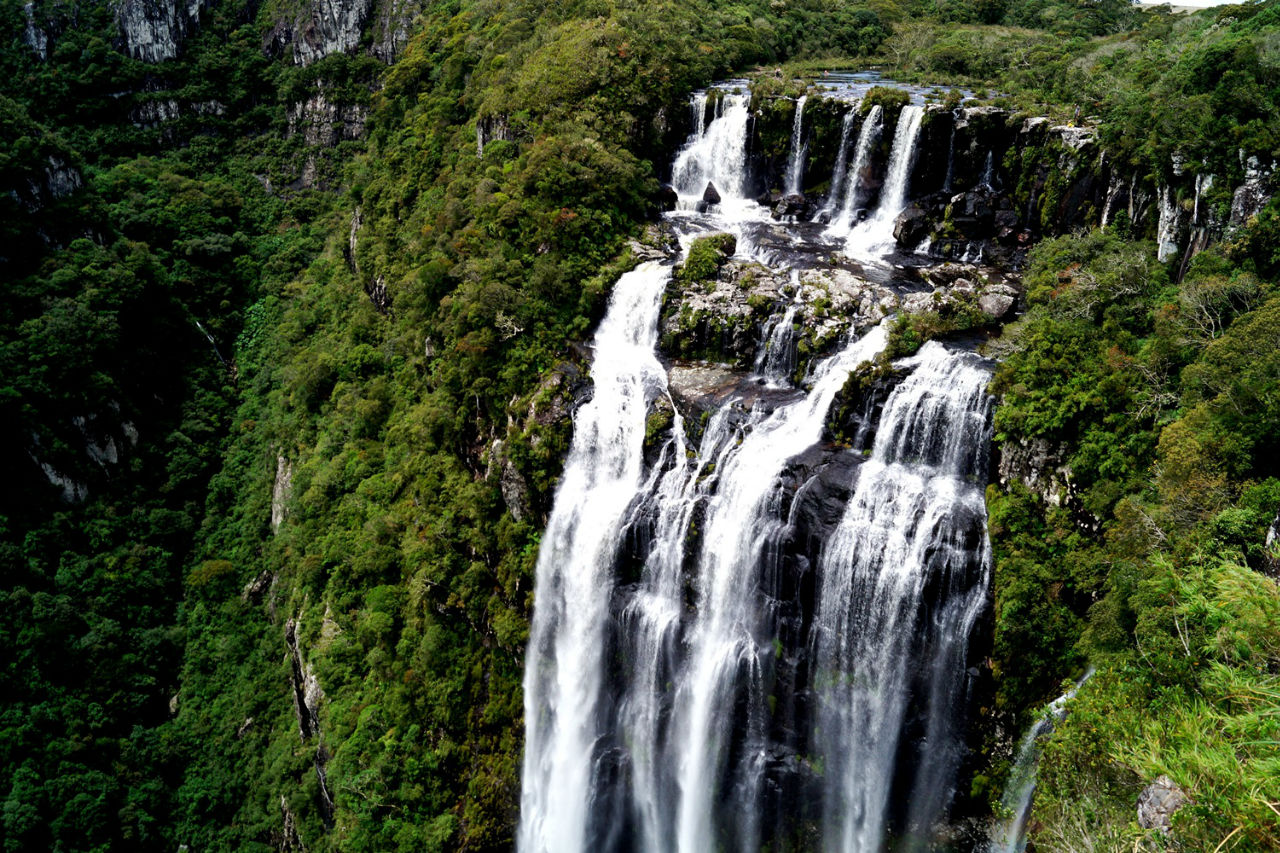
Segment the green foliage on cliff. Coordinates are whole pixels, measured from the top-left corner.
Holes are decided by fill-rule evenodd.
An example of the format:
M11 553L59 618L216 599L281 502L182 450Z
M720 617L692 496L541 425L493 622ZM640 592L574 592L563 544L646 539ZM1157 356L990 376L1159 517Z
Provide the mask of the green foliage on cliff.
M1102 233L1047 242L1037 247L1027 276L1029 312L1005 332L993 388L1003 396L995 424L1011 477L1034 477L1035 493L1019 482L988 491L996 563L998 714L1019 711L1058 692L1054 679L1078 673L1087 660L1101 670L1084 688L1048 748L1037 808L1037 842L1054 850L1090 838L1101 844L1130 846L1147 832L1137 826L1134 805L1139 791L1160 773L1170 775L1195 801L1173 821L1176 838L1195 849L1210 849L1232 833L1243 850L1275 846L1274 778L1280 756L1274 720L1276 678L1280 672L1280 613L1274 576L1280 564L1264 546L1265 532L1280 511L1279 429L1273 399L1280 375L1280 302L1275 288L1215 250L1197 257L1184 281L1174 286L1144 246Z

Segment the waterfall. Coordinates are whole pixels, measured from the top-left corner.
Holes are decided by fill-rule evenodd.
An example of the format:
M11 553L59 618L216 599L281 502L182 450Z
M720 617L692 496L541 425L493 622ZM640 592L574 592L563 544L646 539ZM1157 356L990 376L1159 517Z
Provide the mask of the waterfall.
M948 193L952 191L954 174L954 161L956 130L954 117L949 140L947 166L942 191Z
M526 740L518 845L528 853L559 853L586 849L595 749L601 728L599 716L604 668L603 649L613 578L612 569L625 512L642 485L643 447L648 402L665 389L666 375L654 352L661 297L672 270L649 261L618 280L608 310L595 337L592 375L595 396L575 414L573 438L549 523L543 537L536 570L536 597L524 679Z
M879 105L874 105L865 116L856 147L853 165L846 183L844 198L840 211L829 227L827 233L844 237L854 222L861 200L862 178L869 164L872 150L879 141L883 124L883 111Z
M1193 225L1201 225L1200 217L1201 199L1203 194L1208 192L1212 187L1215 179L1215 175L1201 175L1197 174L1195 184L1195 193L1193 209L1191 221Z
M1083 677L1068 691L1051 702L1042 715L1025 735L1021 744L1002 797L1002 808L1009 817L994 828L985 853L1023 853L1026 846L1025 834L1035 788L1038 762L1044 739L1051 735L1057 723L1066 717L1066 704L1075 696L1079 689L1094 673L1090 668Z
M994 163L993 150L988 150L986 157L983 175L980 186L988 190L993 189L994 171Z
M843 116L840 140L826 199L819 216L823 221L827 221L835 211L835 206L843 188L847 172L847 161L848 147L856 116L856 109L851 109Z
M1123 188L1123 181L1118 173L1113 172L1110 178L1107 191L1105 197L1103 210L1101 216L1100 223L1104 228L1111 223L1114 206L1114 202L1117 195Z
M824 547L820 563L820 597L813 632L818 750L824 765L824 847L830 851L877 851L882 849L895 784L910 792L905 829L915 836L925 835L950 803L952 780L960 758L954 726L967 687L966 660L969 634L985 603L990 571L983 490L986 471L991 399L985 392L990 372L972 355L952 353L932 342L920 350L913 373L895 390L886 405L870 459L864 464L840 524ZM919 742L905 762L897 761L911 703L914 717L924 719Z
M813 389L807 396L766 414L759 406L750 412L744 438L728 447L717 463L718 488L707 507L696 573L697 603L690 631L687 667L676 687L675 730L680 798L677 815L677 849L683 853L697 853L717 849L719 832L730 831L738 836L737 849L757 849L759 828L750 823L758 808L764 747L758 730L744 732L747 745L731 763L728 748L737 705L743 706L747 728L760 726L765 710L760 667L774 654L770 638L762 635L754 594L766 549L776 541L786 524L779 514L779 478L787 461L819 440L828 409L851 369L882 350L887 336L882 325L822 364L815 372Z
M914 163L923 110L919 105L907 105L902 108L896 128L884 187L876 210L868 220L856 226L846 242L846 255L876 259L893 250L895 246L893 231L895 220L906 204L911 169Z
M742 202L749 191L747 154L750 94L743 91L725 91L717 102L715 117L706 125L695 121L695 133L675 158L672 183L684 207L691 208L701 199L709 183L714 185L722 199L721 205L731 207ZM705 109L705 94L701 96Z
M705 91L695 92L691 99L692 121L692 139L700 139L705 135L706 123L706 108L709 94Z
M593 341L592 397L573 414L573 438L537 561L535 599L524 681L526 738L517 847L521 853L750 853L789 845L845 852L908 848L947 815L963 748L968 704L968 636L987 599L988 560L982 494L989 440L986 362L932 343L895 365L898 387L866 400L857 435L874 436L869 457L829 441L827 421L853 370L884 351L887 324L850 337L816 360L801 387L794 387L801 269L831 249L804 227L776 223L749 193L749 93L717 89L691 98L692 134L673 160L672 176L681 205L666 218L685 250L696 235L727 228L739 234L737 254L765 262L781 241L794 241L791 304L771 317L762 332L752 375L712 365L712 392L671 381L657 352L660 311L671 268L649 262L620 277ZM827 204L839 202L848 237L882 130L882 110L870 108L852 147L854 113L846 117L841 148L855 151ZM877 216L903 203L922 110L904 107ZM698 208L708 182L715 184L722 202ZM671 427L649 436L659 411ZM677 363L670 368L699 373L706 366ZM800 104L792 139L803 138Z
M784 195L794 195L800 193L805 159L808 147L803 138L803 112L808 96L802 95L797 99L790 143L790 153L784 188Z
M795 298L783 313L771 315L764 327L761 344L758 349L754 367L755 374L763 378L772 387L783 387L790 383L796 364L796 340L795 319L800 303L801 289L798 270L792 270L791 279Z
M1164 186L1158 189L1159 215L1157 230L1158 261L1165 262L1179 252L1179 234L1182 223L1182 212L1177 203L1176 196L1172 187Z

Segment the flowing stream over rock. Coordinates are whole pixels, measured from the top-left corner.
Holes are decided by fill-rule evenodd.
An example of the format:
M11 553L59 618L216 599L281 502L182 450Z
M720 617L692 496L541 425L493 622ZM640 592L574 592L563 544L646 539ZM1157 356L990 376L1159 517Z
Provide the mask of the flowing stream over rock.
M846 246L847 255L862 257L878 257L890 251L894 248L893 231L895 220L906 204L911 169L914 162L924 108L914 105L906 105L901 110L895 131L885 183L875 212L865 221L857 225L849 236Z
M796 103L790 147L789 160L784 191L785 195L793 195L800 192L807 147L804 141L803 124L803 112L808 96L800 96Z
M1044 741L1067 714L1066 705L1093 674L1092 667L1071 689L1051 702L1044 712L1023 738L1002 797L1002 808L1008 817L994 828L985 853L1022 853L1026 847L1026 829L1036 785L1038 762Z
M753 197L750 96L739 83L693 96L690 138L674 158L671 180L680 204L665 218L684 246L697 234L726 230L738 236L736 260L778 261L755 237L766 233L786 259L777 300L737 384L694 413L682 405L658 341L663 296L672 286L672 267L651 261L620 278L594 340L591 397L574 414L574 435L540 552L525 680L526 739L518 846L523 853L773 851L924 849L944 831L966 749L965 733L974 680L969 640L989 604L990 560L983 498L990 440L989 364L967 349L933 342L875 375L865 373L886 346L888 323L852 322L812 362L797 389L797 332L805 261L868 231L862 250L872 255L903 205L922 109L902 107L876 212L854 226L860 183L883 128L880 106L865 113L850 169L841 150L828 199L843 201L831 230L773 221ZM830 433L837 401L861 393L861 426L847 445ZM802 100L797 106L791 147L803 151ZM655 412L666 412L671 426L654 435ZM849 376L860 367L868 378L860 393ZM854 133L852 117L843 124L842 150Z

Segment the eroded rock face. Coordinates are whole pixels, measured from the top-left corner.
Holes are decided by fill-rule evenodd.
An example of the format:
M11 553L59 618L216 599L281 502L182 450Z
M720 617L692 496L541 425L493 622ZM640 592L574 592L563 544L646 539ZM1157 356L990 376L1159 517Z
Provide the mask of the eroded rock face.
M300 134L308 145L320 147L332 147L343 141L362 139L369 108L359 104L337 104L328 99L325 89L322 85L319 90L306 100L291 105L287 112L290 135Z
M310 0L293 18L281 18L263 40L263 49L269 55L283 55L291 49L292 62L306 67L327 56L338 53L356 54L369 35L367 53L388 64L393 63L409 39L414 18L420 10L420 0Z
M1137 808L1139 825L1147 829L1156 829L1167 833L1171 827L1171 819L1174 813L1189 803L1191 798L1167 775L1160 775L1139 794Z
M1044 439L1035 438L1017 442L1009 441L1001 445L998 472L999 484L1006 489L1014 482L1020 483L1047 504L1055 506L1062 505L1067 493L1073 473L1063 458L1063 448Z
M781 301L788 282L786 278L758 264L731 259L722 266L717 277L709 281L684 284L673 279L660 327L664 350L675 356L712 358L745 367L752 363L763 320L772 310L774 304Z
M49 36L42 26L36 20L33 0L29 0L23 4L24 24L23 41L41 61L47 61L48 57Z
M81 176L78 170L59 158L51 155L48 158L45 170L45 189L50 197L57 199L67 197L82 187L83 183Z
M336 53L354 53L359 45L364 25L372 10L374 0L312 0L308 10L310 14L300 19L296 33L293 57L296 64L306 66L326 56Z
M1245 164L1245 181L1234 191L1229 223L1232 228L1241 227L1260 212L1272 196L1271 181L1275 171L1275 163L1264 165L1255 157L1250 156Z
M200 14L204 6L203 0L119 0L116 15L122 49L132 57L151 64L177 57L184 39L198 27Z
M283 454L278 454L276 473L272 491L271 510L271 525L273 533L277 533L287 514L288 503L292 494L293 468L292 462L286 459Z

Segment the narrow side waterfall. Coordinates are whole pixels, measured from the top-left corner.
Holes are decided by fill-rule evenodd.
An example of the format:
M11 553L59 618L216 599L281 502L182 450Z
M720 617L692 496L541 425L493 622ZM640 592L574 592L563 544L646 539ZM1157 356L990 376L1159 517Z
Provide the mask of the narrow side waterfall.
M821 590L813 634L817 712L817 752L824 764L824 849L831 851L881 851L894 802L909 804L897 816L897 833L924 839L950 803L952 780L960 758L953 730L967 690L966 658L970 633L986 601L990 567L983 494L990 429L991 398L985 392L990 372L975 356L953 353L931 342L921 349L914 372L896 389L886 404L870 461L863 465L843 518L823 550L820 566ZM897 760L905 749L911 757Z
M1065 717L1067 704L1094 672L1091 668L1071 689L1051 702L1042 715L1024 737L1002 796L1002 806L1008 818L994 829L985 853L1023 853L1026 847L1025 835L1035 789L1038 763L1044 740Z
M988 190L993 189L994 173L994 151L988 150L985 161L983 175L980 186Z
M883 126L883 112L880 105L873 105L865 116L856 147L855 156L847 181L843 201L839 212L828 229L829 234L844 236L854 224L858 209L864 199L861 194L863 177L868 167L873 148L879 141Z
M804 167L808 147L804 140L803 125L803 112L808 97L803 95L798 98L796 104L790 143L790 151L784 189L784 195L794 195L800 193Z
M1159 187L1159 216L1157 230L1157 257L1160 262L1166 261L1177 253L1180 247L1179 238L1182 225L1182 212L1178 205L1173 188L1169 186Z
M799 272L792 269L791 284L796 297L783 313L771 316L764 326L763 337L754 365L754 373L763 378L770 387L785 387L790 384L797 360L797 336L795 326L797 312L801 306Z
M895 220L906 204L911 169L914 163L921 122L924 112L922 106L908 105L902 108L896 128L886 177L879 204L870 218L855 227L846 244L846 253L855 257L877 258L892 250L894 245L893 231Z
M827 195L820 213L820 218L824 221L828 221L835 211L837 202L842 199L844 187L848 169L848 148L856 118L857 111L856 108L847 111L843 117L840 140Z
M542 540L536 572L537 589L524 681L526 740L519 840L520 850L541 853L584 850L592 800L597 743L600 738L605 632L614 580L613 568L626 511L643 484L643 447L648 402L666 389L666 375L654 352L661 296L672 269L649 262L618 279L609 308L594 339L593 398L575 413L573 438L549 523Z

